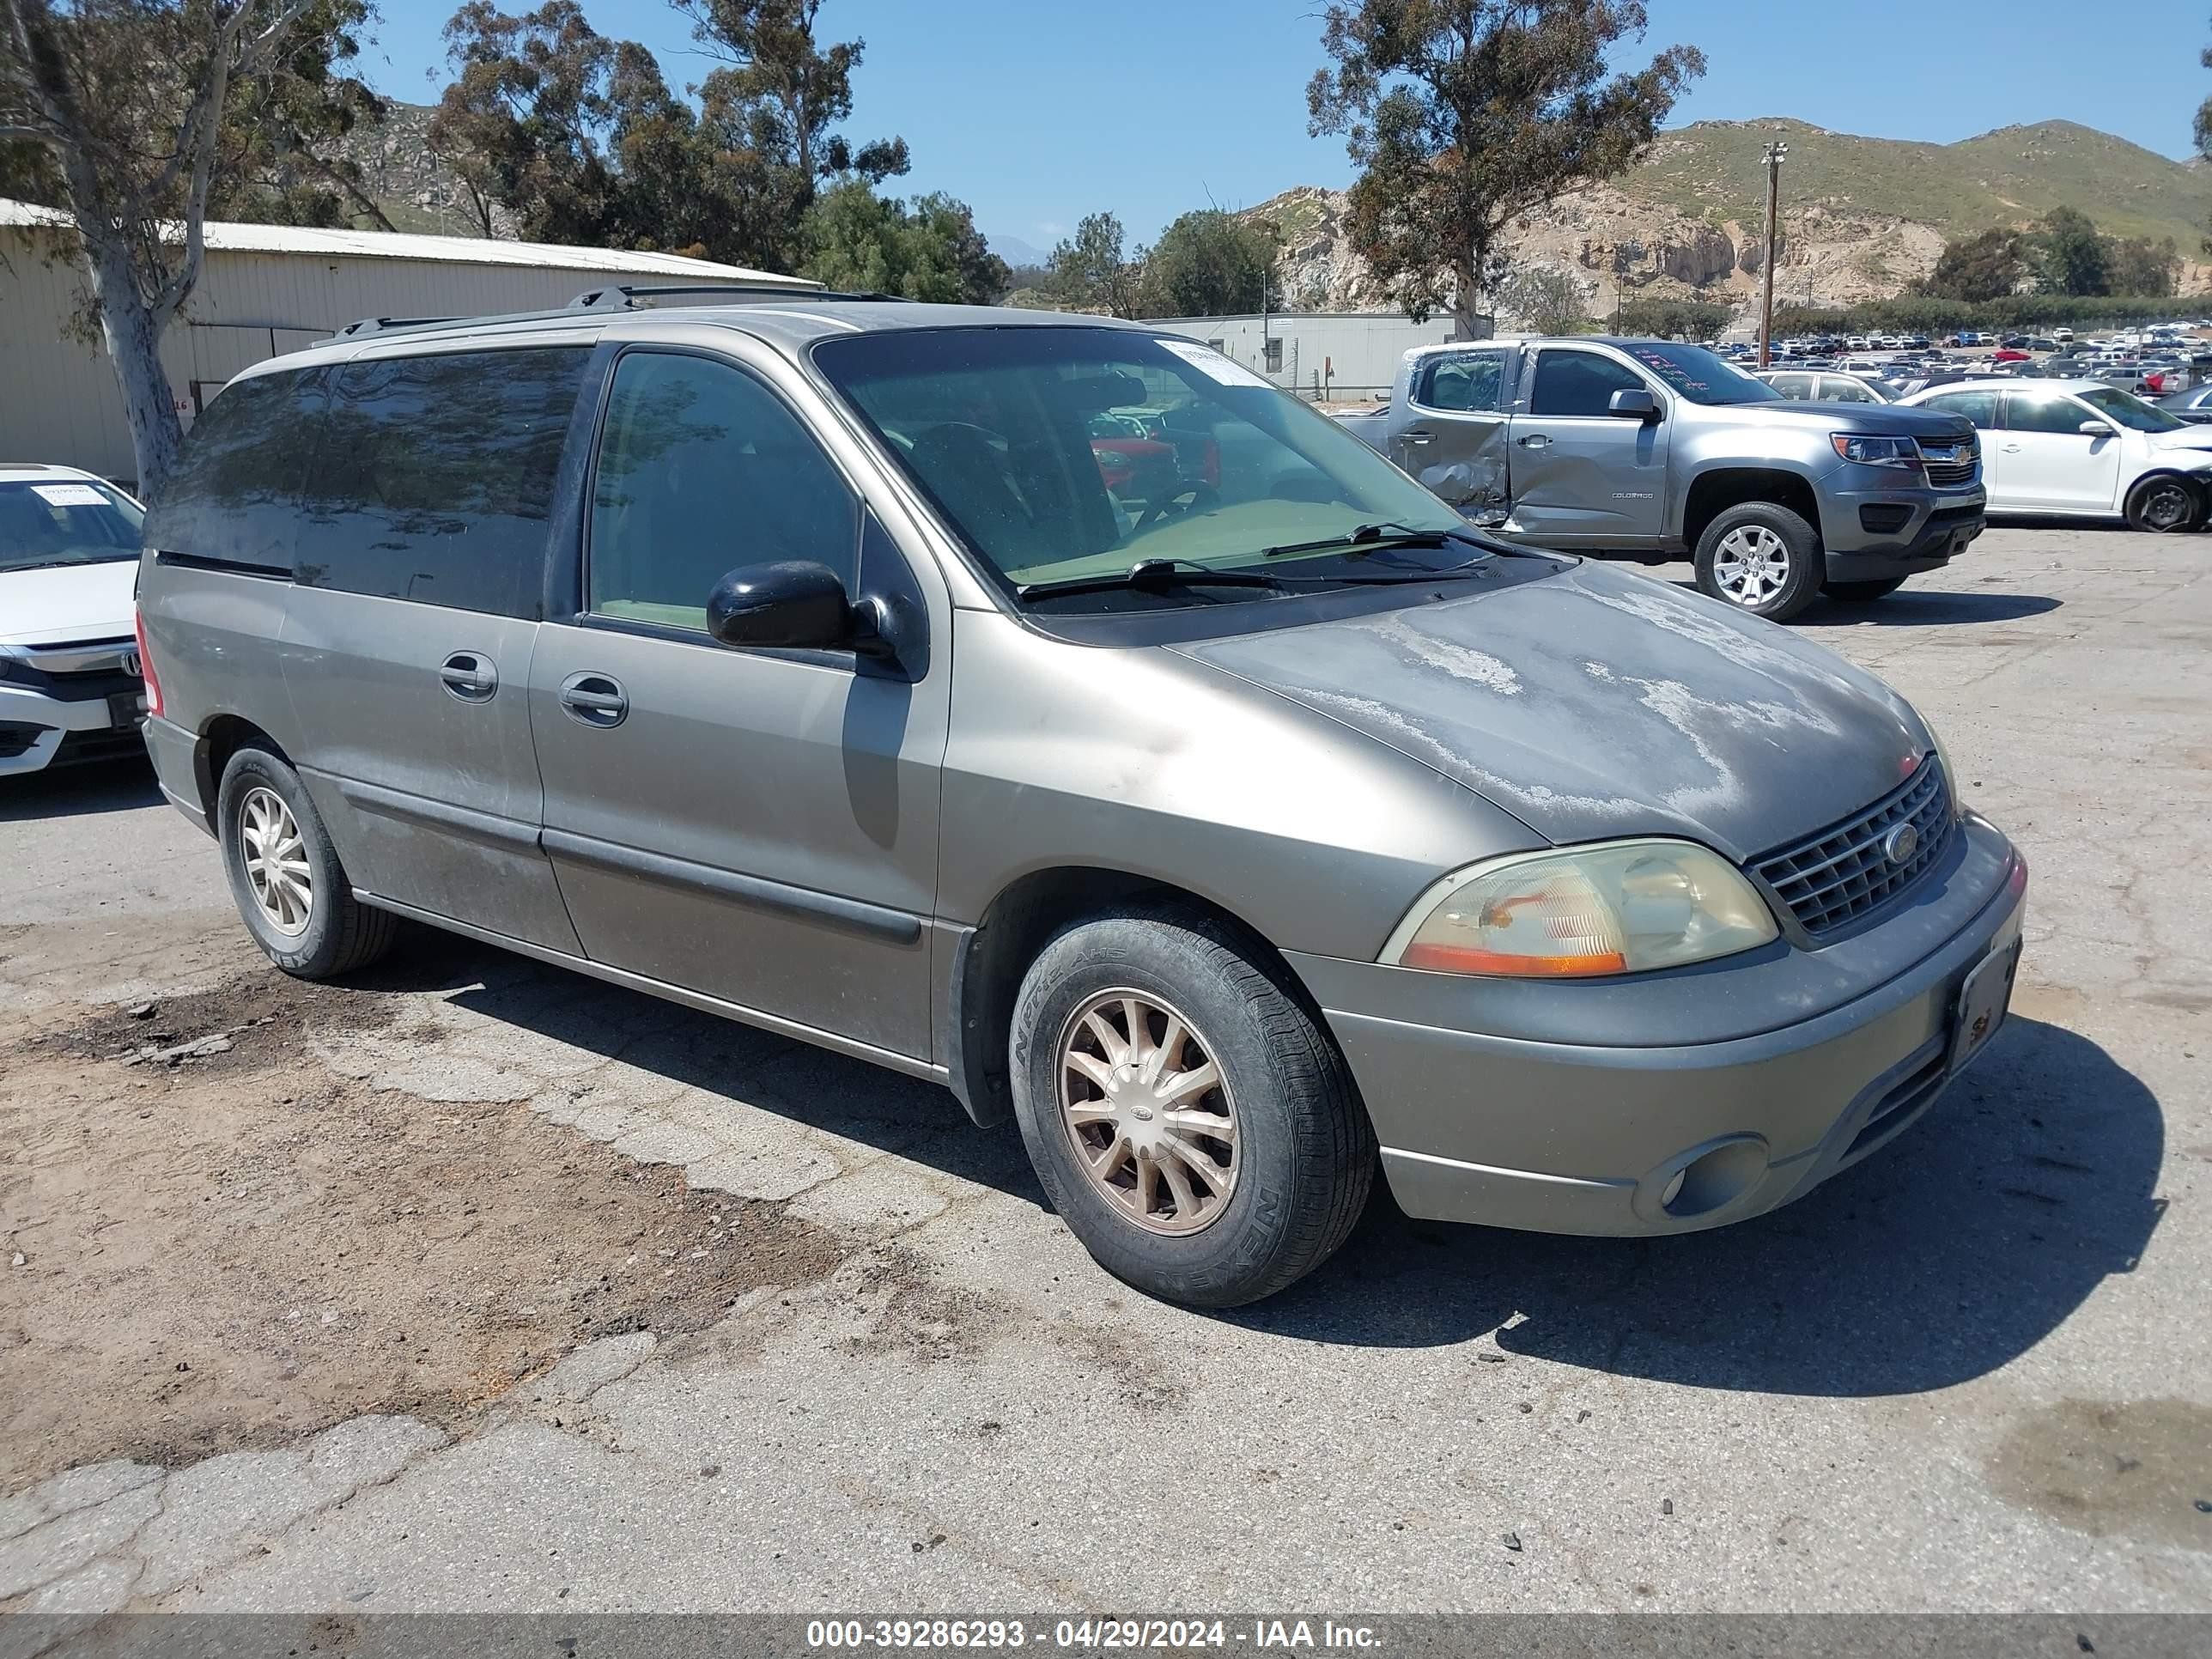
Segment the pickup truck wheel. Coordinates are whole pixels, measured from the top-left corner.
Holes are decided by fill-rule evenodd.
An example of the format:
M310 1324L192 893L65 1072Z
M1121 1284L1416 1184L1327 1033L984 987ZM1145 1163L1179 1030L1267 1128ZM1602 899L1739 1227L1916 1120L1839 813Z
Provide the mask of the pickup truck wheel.
M1822 583L1821 592L1831 599L1848 603L1872 602L1887 597L1902 586L1906 578L1893 577L1886 579L1863 580L1832 580Z
M1197 1307L1231 1307L1274 1294L1319 1265L1341 1245L1368 1200L1377 1159L1374 1134L1340 1055L1304 1006L1255 960L1245 942L1211 916L1194 909L1168 908L1079 922L1048 942L1029 969L1012 1013L1010 1061L1015 1109L1028 1153L1056 1212L1106 1270L1150 1296Z
M1770 620L1786 621L1801 612L1819 591L1822 578L1822 555L1816 532L1802 517L1778 504L1756 501L1726 509L1715 517L1700 537L1693 558L1698 587L1709 596Z
M2170 475L2143 479L2130 490L2124 505L2125 518L2131 529L2154 533L2169 533L2193 528L2203 514L2203 504L2195 489L2185 480Z

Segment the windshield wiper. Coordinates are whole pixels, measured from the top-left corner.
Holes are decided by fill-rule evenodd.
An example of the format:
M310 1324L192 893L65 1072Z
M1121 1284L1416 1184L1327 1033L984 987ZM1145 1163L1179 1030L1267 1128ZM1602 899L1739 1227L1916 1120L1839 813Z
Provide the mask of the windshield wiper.
M1261 550L1261 556L1270 558L1338 548L1348 550L1346 556L1363 556L1371 551L1393 548L1441 545L1450 540L1483 548L1486 551L1495 550L1489 543L1471 533L1456 529L1419 529L1388 521L1358 526L1339 536L1269 546Z
M1175 586L1218 586L1281 590L1295 584L1267 573L1215 569L1191 560L1141 559L1124 570L1016 585L1015 596L1025 602L1042 597L1123 588L1158 590Z
M1125 571L1017 585L1014 594L1023 601L1062 594L1129 588L1142 591L1163 591L1170 586L1261 588L1283 592L1334 586L1380 586L1419 584L1437 580L1482 574L1488 558L1487 551L1473 559L1431 570L1379 574L1287 575L1267 572L1213 568L1190 560L1150 559L1139 561Z

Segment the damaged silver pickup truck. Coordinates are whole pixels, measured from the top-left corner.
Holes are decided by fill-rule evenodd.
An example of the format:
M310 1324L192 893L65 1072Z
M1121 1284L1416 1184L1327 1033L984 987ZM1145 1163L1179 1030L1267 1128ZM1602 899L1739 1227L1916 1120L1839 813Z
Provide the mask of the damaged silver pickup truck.
M1821 592L1850 602L1877 599L1960 553L1984 529L1985 501L1976 432L1965 420L1898 406L1787 401L1716 354L1697 346L1644 339L1577 337L1453 343L1415 348L1402 359L1387 408L1340 416L1345 425L1469 519L1510 538L1562 550L1659 562L1689 556L1704 592L1774 621L1793 617Z

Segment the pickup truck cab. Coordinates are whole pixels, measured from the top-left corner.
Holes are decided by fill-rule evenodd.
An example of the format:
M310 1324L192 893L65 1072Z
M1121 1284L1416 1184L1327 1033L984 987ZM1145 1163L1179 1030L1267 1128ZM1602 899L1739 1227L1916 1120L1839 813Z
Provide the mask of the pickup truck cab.
M1385 409L1341 416L1345 424L1462 514L1514 539L1585 553L1661 562L1688 556L1707 594L1775 621L1793 617L1821 592L1849 602L1876 599L1961 552L1984 529L1985 501L1976 432L1966 419L1889 405L1792 401L1705 348L1656 340L1578 337L1425 345L1406 354Z

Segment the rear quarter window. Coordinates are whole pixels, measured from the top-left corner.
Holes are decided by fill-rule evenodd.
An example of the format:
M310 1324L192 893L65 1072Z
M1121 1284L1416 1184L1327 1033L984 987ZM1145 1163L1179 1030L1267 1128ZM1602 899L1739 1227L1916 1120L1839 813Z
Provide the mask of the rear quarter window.
M177 465L150 504L143 534L146 547L198 558L283 572L291 569L296 507L324 404L327 371L318 368L273 372L234 381L216 396L185 436Z
M295 574L302 585L519 617L537 616L560 460L590 353L583 347L553 347L376 359L347 364L337 373L306 493Z

